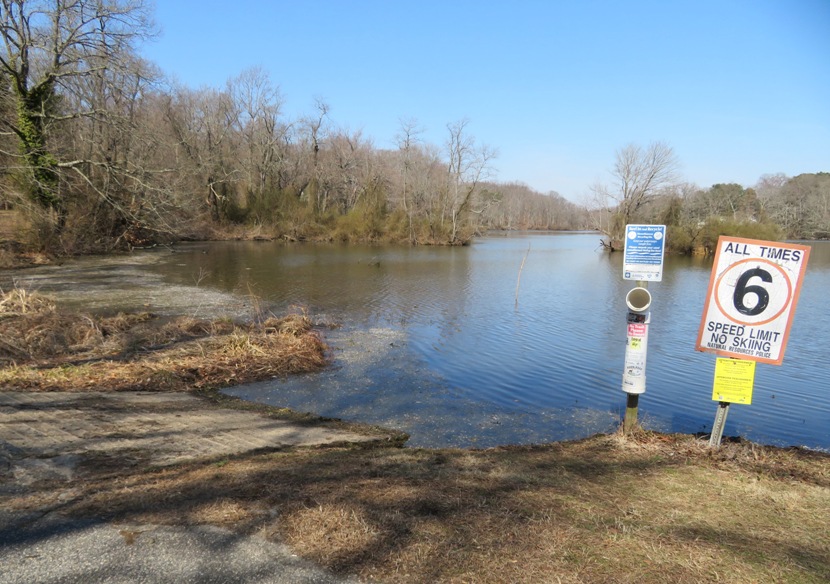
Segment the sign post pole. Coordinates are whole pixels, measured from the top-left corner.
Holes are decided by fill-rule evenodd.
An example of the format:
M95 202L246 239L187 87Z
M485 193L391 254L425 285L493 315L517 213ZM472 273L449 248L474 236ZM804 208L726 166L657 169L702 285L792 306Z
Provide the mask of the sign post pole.
M709 447L720 447L730 403L750 405L752 401L756 363L752 360L719 358L716 360L712 398L719 403L710 437Z
M712 432L710 436L709 447L720 447L721 442L730 405L729 402L719 402L718 409L717 409Z
M647 288L649 281L660 282L662 277L665 242L665 225L626 225L626 233L623 266L623 276L625 280L636 280L636 287L628 292L625 299L628 308L626 348L622 388L627 394L627 400L623 428L624 434L631 434L638 426L638 417L639 395L645 392L646 382L646 366L648 331L650 319L649 307L653 298Z
M651 304L651 296L647 289L647 282L637 282L638 287L631 290L626 297L626 303L629 309L627 317L628 324L623 382L623 389L627 394L627 401L625 415L623 423L623 433L630 434L638 427L638 417L639 395L645 392L645 373L647 354L648 328L650 321L650 313L646 312Z
M623 425L623 432L627 435L632 433L637 427L639 394L635 394L627 393L627 401L625 415Z
M808 246L721 236L718 242L696 346L697 351L712 352L724 358L717 359L712 399L719 403L709 443L710 447L720 447L730 403L751 404L756 362L781 365L810 250Z

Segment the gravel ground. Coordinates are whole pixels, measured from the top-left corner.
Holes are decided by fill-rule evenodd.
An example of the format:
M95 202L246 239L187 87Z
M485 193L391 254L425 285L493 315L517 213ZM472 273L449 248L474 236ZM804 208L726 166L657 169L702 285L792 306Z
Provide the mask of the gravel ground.
M21 528L11 529L0 527L0 584L60 583L65 584L164 584L169 583L230 584L357 584L357 580L336 577L297 557L285 546L251 536L241 536L216 527L202 526L184 528L149 525L118 525L87 520L70 521L54 517L47 517Z

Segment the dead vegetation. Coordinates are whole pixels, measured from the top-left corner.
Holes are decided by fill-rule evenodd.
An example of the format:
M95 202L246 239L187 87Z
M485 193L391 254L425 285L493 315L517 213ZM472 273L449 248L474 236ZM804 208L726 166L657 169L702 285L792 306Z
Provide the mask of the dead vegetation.
M631 436L599 436L575 442L481 450L374 448L329 448L260 453L157 470L123 458L89 463L71 485L46 481L0 496L3 509L12 512L53 510L79 517L96 517L127 525L214 525L287 543L295 552L335 572L388 583L614 583L675 584L777 582L816 584L830 582L830 455L730 441L715 451L696 437L639 432ZM324 345L302 313L246 325L179 319L164 322L149 314L101 317L63 314L47 299L14 290L0 298L1 386L6 389L57 390L111 389L180 390L223 385L324 366Z
M38 248L27 243L28 238L33 231L32 226L23 214L18 211L0 208L0 269L9 269L37 265L49 264L53 261L48 255L38 250Z
M258 322L241 324L226 320L205 321L186 317L165 320L148 313L101 316L71 313L59 309L49 299L22 289L15 289L0 296L0 383L5 389L66 391L101 390L148 390L181 391L221 387L293 373L317 370L326 365L326 347L307 316L301 313L267 318Z
M495 448L482 451L402 449L326 449L262 454L150 472L135 471L87 477L74 485L72 500L62 502L62 511L77 516L95 516L126 524L211 524L284 542L301 555L339 573L390 583L615 583L676 584L776 582L819 583L830 581L830 537L827 530L827 511L830 507L830 457L824 454L732 442L715 451L695 437L646 434L637 437L599 436L580 441L537 446ZM16 509L47 503L66 491L45 489L6 503Z

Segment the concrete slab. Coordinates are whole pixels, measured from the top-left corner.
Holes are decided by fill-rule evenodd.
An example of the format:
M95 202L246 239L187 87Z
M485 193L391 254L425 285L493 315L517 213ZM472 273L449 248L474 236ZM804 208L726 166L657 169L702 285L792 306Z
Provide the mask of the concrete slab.
M131 392L108 393L100 392L67 393L61 392L0 392L0 475L10 473L19 484L30 484L40 479L71 479L74 469L80 462L102 457L154 466L165 466L201 459L212 459L254 451L299 446L313 446L345 442L367 442L378 438L341 430L272 419L255 412L216 407L195 396L177 393Z

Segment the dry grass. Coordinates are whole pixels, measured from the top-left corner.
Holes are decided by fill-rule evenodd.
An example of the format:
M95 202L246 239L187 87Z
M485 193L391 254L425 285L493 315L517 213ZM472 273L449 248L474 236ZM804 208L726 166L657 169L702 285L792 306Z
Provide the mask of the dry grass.
M531 447L507 447L476 451L452 450L327 448L241 456L234 459L151 471L119 460L87 465L68 491L65 483L40 482L25 492L0 496L5 511L56 509L75 516L94 516L128 524L210 524L286 542L299 554L336 572L391 583L675 583L830 582L830 455L732 442L714 451L692 436L671 436L642 432L630 437L598 436L582 441ZM326 349L302 313L253 325L185 320L162 322L150 315L123 315L107 318L60 314L49 301L21 293L0 299L0 337L14 348L0 347L8 365L0 370L0 386L9 389L152 389L178 390L219 386L324 366ZM51 323L62 331L39 329Z
M17 211L0 209L0 269L18 268L35 265L49 264L53 260L49 256L28 246L24 242L29 239L33 227L23 214Z
M0 319L53 312L55 309L55 305L53 301L47 297L34 293L30 292L23 288L16 287L6 294L0 289Z
M148 313L128 314L106 317L61 312L50 300L16 289L0 296L0 366L0 383L5 389L65 391L104 390L150 390L183 391L233 385L293 373L317 370L326 365L326 347L305 314L293 314L280 318L271 318L260 324L235 324L228 320L204 321L186 317L164 321Z
M75 484L76 494L63 511L80 516L94 515L129 524L213 524L286 542L299 554L337 572L391 583L677 583L724 582L736 584L778 582L819 583L830 581L830 539L827 524L830 501L830 456L733 442L714 452L694 437L646 435L635 441L615 436L598 436L582 441L533 447L507 447L479 451L395 449L325 449L248 456L218 463L87 478ZM45 491L9 502L14 509L59 495Z
M29 227L23 215L17 211L12 210L0 209L0 241L15 240Z

